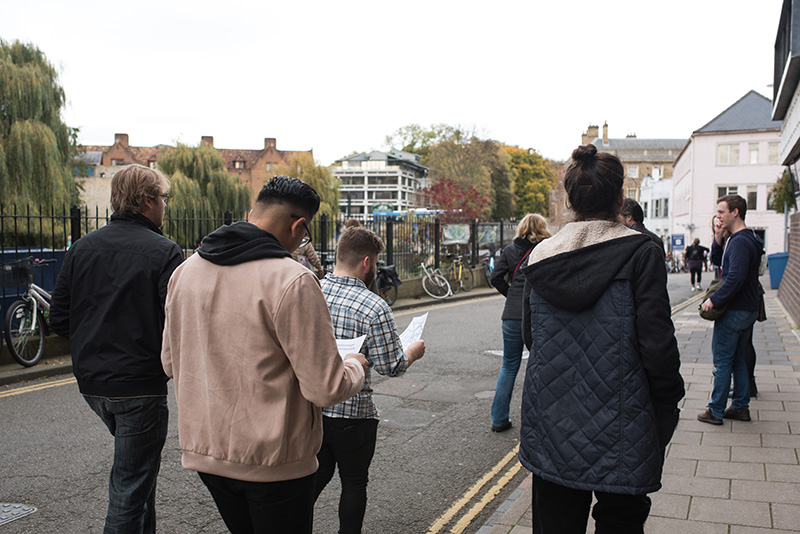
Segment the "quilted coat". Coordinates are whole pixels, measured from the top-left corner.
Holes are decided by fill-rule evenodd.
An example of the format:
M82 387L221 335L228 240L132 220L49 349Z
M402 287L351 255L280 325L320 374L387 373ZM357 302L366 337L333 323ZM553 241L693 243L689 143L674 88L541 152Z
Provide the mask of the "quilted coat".
M525 376L522 411L520 460L526 468L548 481L575 489L627 494L644 494L659 490L665 449L678 422L678 403L685 393L666 286L666 270L660 250L648 237L609 221L573 222L534 249L528 264L522 271L530 287L531 354Z

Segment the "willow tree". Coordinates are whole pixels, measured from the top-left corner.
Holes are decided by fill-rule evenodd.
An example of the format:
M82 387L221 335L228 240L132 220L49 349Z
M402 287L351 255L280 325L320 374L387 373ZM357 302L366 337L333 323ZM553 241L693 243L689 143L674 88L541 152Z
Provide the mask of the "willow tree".
M67 126L61 119L61 111L65 104L65 92L58 82L57 72L37 47L17 41L10 44L0 39L0 187L5 205L29 206L31 213L48 212L54 208L59 210L78 201L78 189L72 175L76 150L76 130Z
M321 200L318 215L326 214L330 220L338 215L340 195L338 182L327 167L317 165L311 155L306 152L297 152L290 156L287 164L278 164L275 169L276 174L280 174L300 179L314 188Z

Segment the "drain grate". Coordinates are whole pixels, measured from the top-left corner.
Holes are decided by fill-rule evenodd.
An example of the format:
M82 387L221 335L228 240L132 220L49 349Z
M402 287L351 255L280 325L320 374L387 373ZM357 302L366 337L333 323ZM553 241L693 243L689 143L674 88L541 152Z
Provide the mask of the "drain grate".
M22 504L10 503L0 503L0 525L3 525L12 521L31 514L37 511L37 508Z

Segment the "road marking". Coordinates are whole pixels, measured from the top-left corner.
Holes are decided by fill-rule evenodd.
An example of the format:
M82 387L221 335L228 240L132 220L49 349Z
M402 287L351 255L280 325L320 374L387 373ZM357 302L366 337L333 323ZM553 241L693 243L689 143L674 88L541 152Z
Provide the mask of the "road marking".
M453 534L460 534L470 525L472 521L500 492L514 477L518 473L522 466L518 461L509 468L500 480L490 489L487 492L480 501L473 506L457 523L450 531Z
M466 506L475 495L510 462L515 459L519 450L519 444L517 444L504 458L471 487L470 489L439 518L435 521L426 534L436 534L462 509ZM501 489L510 479L503 481L505 477L498 484L502 482ZM491 496L486 502L488 504L495 496Z
M76 379L74 378L63 379L29 386L19 388L6 392L0 393L0 398L4 398L46 389L76 383Z

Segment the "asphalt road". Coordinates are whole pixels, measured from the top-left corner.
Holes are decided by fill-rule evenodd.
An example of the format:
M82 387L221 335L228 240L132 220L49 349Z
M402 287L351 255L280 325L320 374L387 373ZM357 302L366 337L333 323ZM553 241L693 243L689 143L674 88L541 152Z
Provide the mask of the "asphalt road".
M377 403L382 416L376 453L372 466L364 532L399 533L424 533L435 524L447 524L446 532L471 508L475 512L460 522L464 532L475 532L523 478L525 471L508 472L504 460L518 443L519 406L523 372L518 375L510 416L516 428L501 434L491 433L489 412L502 351L500 319L504 299L499 296L444 304L396 313L396 320L401 331L414 316L429 311L424 337L428 348L425 357L413 365L404 377L391 379L379 377L374 381ZM38 512L0 527L2 534L55 532L72 533L102 533L106 502L106 490L113 440L82 399L70 376L36 381L0 391L0 409L4 415L0 452L0 502L25 503L39 508ZM177 411L170 393L171 422L159 477L158 510L159 531L169 533L220 533L227 532L207 491L195 473L181 469L177 435ZM336 476L317 502L314 533L336 533L339 487ZM691 296L688 274L670 275L669 284L673 305ZM493 477L470 498L461 499L481 478L499 466L506 477ZM454 515L451 522L436 521L449 511Z

